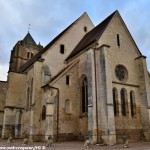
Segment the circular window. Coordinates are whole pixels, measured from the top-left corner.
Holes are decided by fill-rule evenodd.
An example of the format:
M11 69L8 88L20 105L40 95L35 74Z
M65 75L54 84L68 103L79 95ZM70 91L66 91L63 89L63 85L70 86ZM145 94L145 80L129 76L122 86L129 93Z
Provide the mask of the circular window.
M126 81L128 77L127 69L122 65L117 65L115 71L116 77L121 81Z

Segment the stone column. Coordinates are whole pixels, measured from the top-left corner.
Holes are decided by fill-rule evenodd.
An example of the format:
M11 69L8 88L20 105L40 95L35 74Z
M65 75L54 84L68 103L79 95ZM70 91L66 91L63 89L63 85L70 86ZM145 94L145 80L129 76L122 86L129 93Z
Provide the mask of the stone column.
M31 143L33 141L34 127L33 121L34 113L34 105L31 105L30 116L30 130L29 128L30 139Z
M97 134L96 129L97 131L96 118L96 99L95 82L95 76L94 55L93 49L90 49L87 53L87 71L88 87L88 131L89 139L91 143L96 143L97 141Z
M99 58L98 71L98 75L97 77L99 81L98 84L98 91L99 89L98 96L99 100L98 107L100 116L99 117L100 122L100 126L104 140L109 144L115 144L116 142L116 136L115 125L114 110L112 92L112 85L111 68L109 54L109 46L105 45L102 45L99 50Z
M139 86L140 94L140 106L141 116L142 126L144 133L145 136L147 140L150 140L150 83L149 85L150 78L148 74L146 63L146 58L145 56L141 56L135 59L138 67L139 67L139 73L138 71L139 77L140 88Z
M2 131L2 137L4 140L5 136L5 126L6 120L6 116L7 110L6 112L7 107L6 109L5 107L4 114L3 126Z
M19 120L21 116L20 117L21 113L20 110L16 110L16 116L15 129L15 136L16 138L19 137L19 129L21 124L21 120Z
M46 137L46 141L49 135L53 136L54 134L54 130L53 123L54 125L53 120L54 110L54 106L55 96L51 96L49 94L47 100L46 113L46 117L47 127L46 131L46 135L45 139Z

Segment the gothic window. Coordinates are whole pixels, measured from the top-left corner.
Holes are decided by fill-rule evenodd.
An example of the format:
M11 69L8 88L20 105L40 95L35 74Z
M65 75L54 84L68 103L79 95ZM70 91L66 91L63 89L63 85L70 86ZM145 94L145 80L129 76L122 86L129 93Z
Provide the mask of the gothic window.
M128 77L127 69L122 65L117 65L115 69L115 74L118 80L122 81L126 81Z
M130 91L130 104L131 112L131 116L134 117L135 115L135 109L136 111L135 104L135 96L133 91Z
M87 79L85 75L81 76L80 86L81 90L81 113L87 113L88 111L88 86Z
M31 59L33 57L33 53L31 52L27 52L27 59Z
M31 53L31 59L33 57L33 53Z
M117 116L119 112L118 98L118 96L117 89L115 88L113 88L113 97L114 111L114 115Z
M46 118L46 107L47 106L43 105L42 110L42 120L45 120Z
M65 114L71 114L71 102L68 98L65 102Z
M121 106L122 112L122 116L126 116L127 114L127 105L126 100L127 102L126 97L126 90L125 89L121 89Z
M29 60L30 56L30 52L27 52L27 57Z

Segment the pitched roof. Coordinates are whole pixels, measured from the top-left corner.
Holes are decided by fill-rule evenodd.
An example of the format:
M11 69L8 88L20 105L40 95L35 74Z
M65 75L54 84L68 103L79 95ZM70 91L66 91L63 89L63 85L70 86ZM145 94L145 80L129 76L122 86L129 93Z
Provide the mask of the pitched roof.
M23 42L26 44L36 45L37 46L36 42L34 40L30 34L29 31L25 37L24 36Z
M38 53L31 59L21 67L20 72L23 72L24 71L36 61L40 58L41 58L41 55L47 51L58 39L72 27L80 18L86 14L88 14L86 12L84 13L75 21L70 25L63 31L57 36L48 44Z
M65 73L65 71L68 71L66 70L71 68L79 62L77 61L74 62L68 65L61 70L52 78L45 83L46 84L41 87L43 87L49 84L49 83L53 83L53 81L54 81L59 77Z
M76 55L88 46L95 42L99 40L99 39L105 30L112 18L116 12L119 12L117 11L114 12L103 21L93 29L86 34L74 49L66 59L66 61L70 59L71 58Z
M99 40L105 30L115 14L117 13L120 17L121 21L123 22L124 26L129 34L134 43L136 48L137 48L137 51L141 57L142 54L139 49L131 34L128 29L125 23L119 13L117 9L115 12L114 12L109 16L93 29L86 34L74 49L66 59L65 61L66 61L73 57L79 53L87 47L94 43L95 42Z

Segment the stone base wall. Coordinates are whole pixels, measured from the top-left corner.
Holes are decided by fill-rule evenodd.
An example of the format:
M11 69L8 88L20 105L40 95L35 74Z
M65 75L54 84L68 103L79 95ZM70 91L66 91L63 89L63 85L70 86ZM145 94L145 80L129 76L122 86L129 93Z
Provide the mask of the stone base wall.
M45 142L45 135L37 134L33 134L35 135L30 135L29 138L30 141L37 142Z
M21 138L21 125L20 124L16 125L7 125L9 124L5 125L4 132L4 138L3 136L4 139L9 137L10 135L14 138ZM0 132L2 136L2 126L0 126ZM16 129L17 131L17 135L15 135Z
M127 135L129 142L133 142L144 141L145 139L145 137L141 134L143 133L142 129L117 129L116 132L117 143L123 143L122 137L124 133Z

